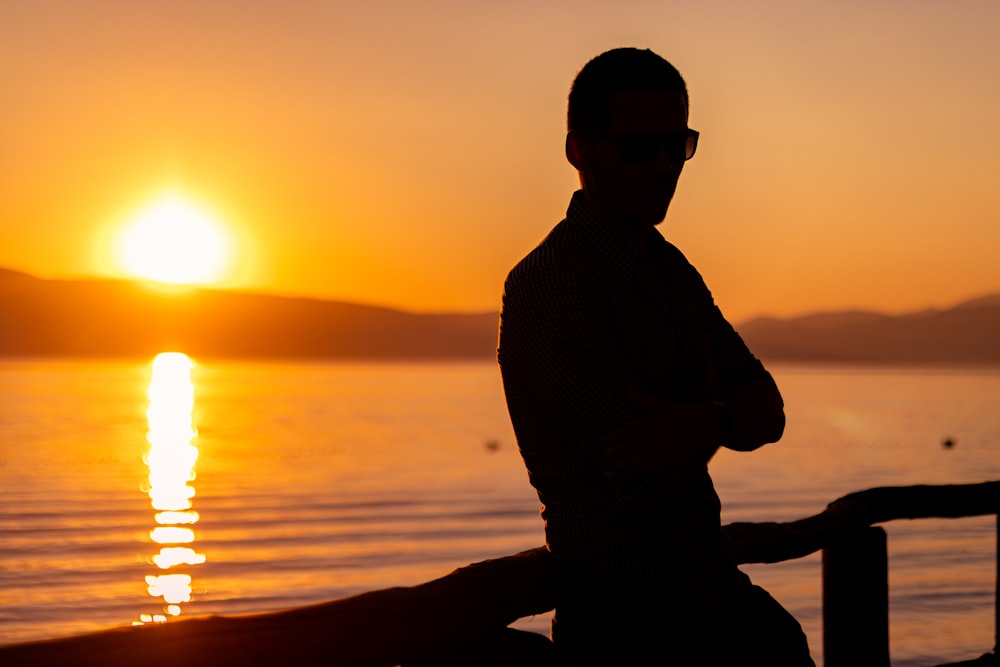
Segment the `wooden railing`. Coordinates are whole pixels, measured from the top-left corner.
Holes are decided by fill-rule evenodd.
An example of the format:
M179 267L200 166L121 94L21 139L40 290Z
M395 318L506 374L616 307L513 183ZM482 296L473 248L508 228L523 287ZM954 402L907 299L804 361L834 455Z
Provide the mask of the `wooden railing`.
M104 667L122 664L141 664L147 667L255 666L332 665L366 667L418 665L551 667L557 665L551 643L541 635L506 629L517 619L550 611L555 607L551 558L543 547L511 556L469 565L441 578L416 586L385 589L305 608L249 616L196 618L151 626L118 629L77 637L0 647L1 665L64 665ZM722 528L738 563L777 563L823 550L823 595L824 655L826 667L888 667L888 586L885 530L873 525L898 519L995 515L1000 507L1000 481L972 485L888 487L854 493L837 500L819 515L788 523L733 523ZM996 664L996 648L974 662L952 664Z
M901 519L950 518L996 515L1000 506L1000 481L980 484L945 486L884 487L851 494L834 502L822 514L787 524L732 524L726 528L743 550L737 554L740 563L762 562L771 563L799 557L822 549L824 661L826 667L889 667L888 560L886 531L875 524ZM990 652L975 660L951 665L997 665L997 643L1000 639L1000 559L995 556L997 571L994 618L994 646ZM758 533L769 525L774 527L769 539L759 539ZM998 521L997 553L1000 557L1000 525Z

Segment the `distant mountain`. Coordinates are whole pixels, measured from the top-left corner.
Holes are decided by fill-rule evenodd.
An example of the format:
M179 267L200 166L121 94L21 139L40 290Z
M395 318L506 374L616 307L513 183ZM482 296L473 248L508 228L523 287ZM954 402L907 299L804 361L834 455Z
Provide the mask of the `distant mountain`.
M812 361L855 363L959 364L1000 364L1000 295L990 295L961 303L951 308L942 310L934 309L894 316L870 312L819 313L787 319L759 318L746 322L738 328L744 339L757 356L766 360Z
M137 282L114 280L43 280L18 272L0 269L0 356L150 356L166 350L182 351L193 356L234 357L317 357L367 359L486 359L495 356L498 313L460 314L414 314L396 310L347 303L203 289L163 289Z
M139 282L112 280L42 280L20 272L0 269L0 356L149 356L172 349L196 356L219 357L378 359L493 359L497 340L497 313L451 314L420 314L349 303L202 289L161 289ZM821 313L786 319L756 318L736 327L756 355L765 360L847 363L968 364L1000 364L1000 294L967 301L945 310L930 310L895 316L869 312Z

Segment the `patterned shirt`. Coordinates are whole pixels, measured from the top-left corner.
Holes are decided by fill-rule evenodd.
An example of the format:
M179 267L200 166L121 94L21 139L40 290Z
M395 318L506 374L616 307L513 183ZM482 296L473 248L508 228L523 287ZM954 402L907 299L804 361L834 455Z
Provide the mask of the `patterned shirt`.
M678 465L654 474L610 473L606 437L612 430L643 412L628 396L629 389L684 402L721 399L745 383L770 376L719 311L701 277L679 250L654 231L648 259L594 212L580 191L573 196L565 219L510 272L505 283L498 355L508 407L521 455L541 501L547 544L558 566L563 584L581 590L672 599L681 605L716 607L731 597L735 566L727 560L719 543L720 505L705 463Z

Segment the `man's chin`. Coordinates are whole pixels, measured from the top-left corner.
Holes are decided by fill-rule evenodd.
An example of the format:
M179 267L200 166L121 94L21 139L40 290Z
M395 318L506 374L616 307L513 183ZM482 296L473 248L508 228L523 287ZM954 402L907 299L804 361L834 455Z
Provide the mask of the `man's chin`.
M631 208L629 217L634 224L654 226L658 225L665 219L669 204L669 202L662 204L636 205Z
M634 216L645 221L649 224L659 224L665 217L673 196L673 191L669 192L655 191L641 194L633 198L630 203L630 207Z

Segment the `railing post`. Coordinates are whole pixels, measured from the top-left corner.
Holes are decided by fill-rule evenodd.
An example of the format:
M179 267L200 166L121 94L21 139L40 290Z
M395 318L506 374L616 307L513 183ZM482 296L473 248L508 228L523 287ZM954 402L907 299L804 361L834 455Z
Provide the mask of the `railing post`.
M890 666L888 628L888 566L886 532L880 527L866 527L823 549L823 593L824 659L826 667L886 667Z

